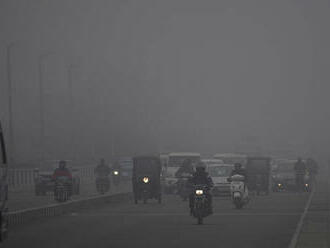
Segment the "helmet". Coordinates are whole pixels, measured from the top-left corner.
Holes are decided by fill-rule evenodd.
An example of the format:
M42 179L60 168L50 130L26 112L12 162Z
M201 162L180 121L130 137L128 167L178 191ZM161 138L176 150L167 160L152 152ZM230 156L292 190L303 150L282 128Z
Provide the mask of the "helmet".
M205 172L206 167L204 163L200 161L196 166L196 172Z
M239 163L235 163L234 165L235 169L241 169L242 167L243 166Z
M59 162L59 167L60 169L64 169L66 166L66 161L62 160L60 161Z
M183 166L191 166L192 163L191 159L188 158L183 161Z

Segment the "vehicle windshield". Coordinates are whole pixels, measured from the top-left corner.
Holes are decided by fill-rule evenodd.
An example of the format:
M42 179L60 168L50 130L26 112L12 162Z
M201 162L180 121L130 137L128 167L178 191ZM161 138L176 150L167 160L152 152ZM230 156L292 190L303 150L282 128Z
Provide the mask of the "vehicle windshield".
M133 160L121 160L119 161L120 167L124 168L128 168L133 167Z
M246 160L244 158L238 157L220 157L216 159L222 160L225 164L234 164L236 163L245 164Z
M209 167L208 171L210 176L213 177L226 177L230 176L230 175L232 171L232 167L228 166L211 166L213 167Z
M282 172L293 172L294 170L294 163L281 163L283 164L278 164L277 169L277 171Z
M136 159L134 162L134 164L136 171L140 172L149 173L153 173L158 170L160 165L159 161L155 159L143 158L141 159Z
M200 159L200 157L198 156L171 156L169 159L168 167L181 167L183 163L186 159L190 159L192 162L193 163L197 163Z

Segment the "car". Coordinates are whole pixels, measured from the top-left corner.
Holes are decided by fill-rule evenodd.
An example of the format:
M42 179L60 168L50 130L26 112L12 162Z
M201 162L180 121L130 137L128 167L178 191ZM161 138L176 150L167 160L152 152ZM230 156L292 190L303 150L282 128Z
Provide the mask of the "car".
M52 172L40 172L36 170L35 171L35 176L34 180L35 188L35 195L37 196L42 195L46 195L48 191L49 192L53 192L54 190L54 186L55 184L53 179L52 178Z
M223 161L226 164L231 164L240 163L244 167L247 161L247 156L243 154L231 153L221 153L223 154L218 153L213 156L214 159L218 159Z
M232 164L223 164L219 163L221 164L211 164L206 167L206 169L212 179L214 186L212 190L212 194L216 196L221 196L230 195L230 182L227 181L228 177L229 178L234 167Z
M35 194L37 196L48 194L46 193L48 192L54 192L54 188L55 184L54 180L52 179L53 171L40 171L36 169L35 168L34 173ZM72 173L72 181L73 185L72 189L72 193L78 195L80 194L80 181L79 170L75 168L70 168L70 169Z
M295 172L294 167L297 160L289 159L275 159L273 163L272 170L271 175L272 173L272 179L273 191L276 192L286 190L294 190L296 185L295 178Z
M118 159L118 162L121 173L121 178L124 180L130 180L132 179L133 169L133 158L129 157L122 157Z
M203 159L201 160L206 166L207 167L211 165L216 164L214 165L224 164L224 161L219 159Z

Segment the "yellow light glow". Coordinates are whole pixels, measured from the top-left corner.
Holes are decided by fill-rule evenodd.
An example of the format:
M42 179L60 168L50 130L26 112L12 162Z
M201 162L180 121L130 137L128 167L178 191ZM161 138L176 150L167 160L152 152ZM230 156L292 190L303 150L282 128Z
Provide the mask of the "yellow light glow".
M203 195L203 190L197 190L195 191L196 195Z
M143 180L144 183L148 183L149 182L149 178L148 177L144 177Z

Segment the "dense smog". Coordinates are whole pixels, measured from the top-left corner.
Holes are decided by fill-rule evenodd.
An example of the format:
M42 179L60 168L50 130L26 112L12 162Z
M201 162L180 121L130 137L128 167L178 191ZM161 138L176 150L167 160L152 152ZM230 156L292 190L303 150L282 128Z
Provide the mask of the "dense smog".
M149 248L159 247L196 248L211 247L240 248L330 248L330 101L329 97L330 87L330 2L326 0L311 1L307 0L202 0L28 0L0 0L0 247L11 248L25 247L42 248L74 247Z

